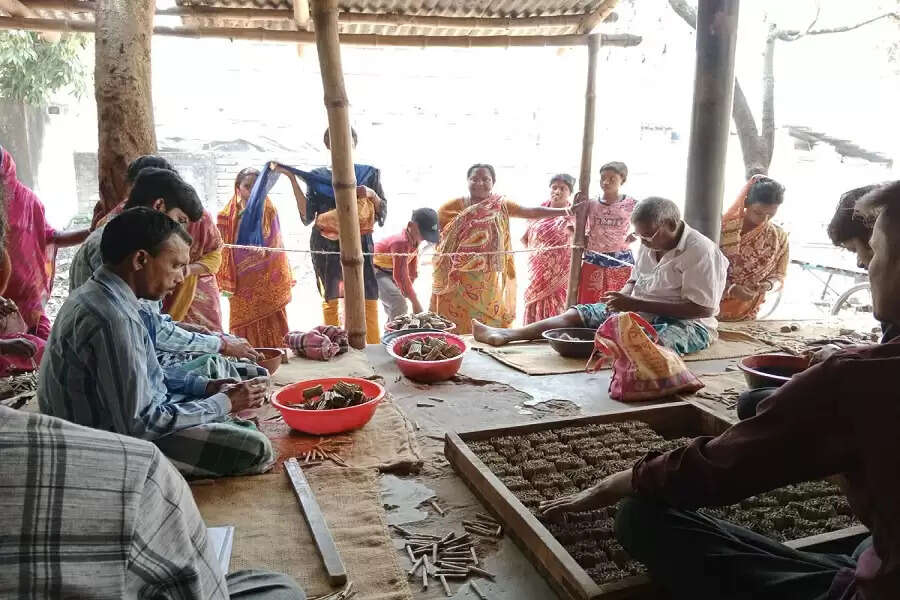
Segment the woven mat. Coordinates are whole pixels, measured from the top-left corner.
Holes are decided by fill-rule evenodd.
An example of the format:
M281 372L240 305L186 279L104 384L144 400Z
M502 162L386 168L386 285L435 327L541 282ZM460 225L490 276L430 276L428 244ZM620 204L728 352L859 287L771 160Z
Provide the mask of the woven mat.
M268 414L278 416L278 420L266 420L265 414L260 414L259 429L269 437L278 455L278 464L291 457L301 457L318 444L328 451L337 453L351 467L373 468L383 472L416 472L422 467L422 458L412 425L389 395L379 405L371 421L363 428L347 433L330 436L312 436L295 431L284 422L273 407Z
M830 326L818 321L753 321L741 323L720 323L718 339L708 349L682 357L687 362L732 359L767 352L800 352L809 340L836 337L840 330L838 326ZM546 342L540 341L514 343L499 348L480 343L468 336L466 340L470 347L493 358L499 362L530 375L541 375L575 373L584 371L588 359L572 359L559 356ZM794 325L798 330L787 333L781 332L781 327Z
M208 526L235 526L231 570L259 568L291 575L301 584L308 596L322 595L332 591L313 539L287 477L280 466L276 472L252 477L225 478L192 487L197 505ZM304 469L355 589L359 591L356 600L411 600L412 596L401 568L387 526L375 472L370 469L338 468L321 466Z
M735 424L738 420L736 407L737 397L740 393L748 389L745 379L740 371L734 371L714 374L702 375L698 376L705 386L702 390L689 395L680 395L680 399L710 410L724 419Z

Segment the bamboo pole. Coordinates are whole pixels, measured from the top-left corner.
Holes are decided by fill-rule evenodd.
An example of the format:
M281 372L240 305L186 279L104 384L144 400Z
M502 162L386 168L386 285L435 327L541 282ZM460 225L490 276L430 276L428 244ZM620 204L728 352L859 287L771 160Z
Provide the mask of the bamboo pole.
M337 0L315 0L311 9L316 31L316 42L324 91L324 100L328 116L333 178L340 229L340 256L343 272L345 307L345 321L351 346L358 349L364 348L366 343L365 303L363 277L363 259L356 198L356 183L352 152L352 143L349 116L349 104L344 83L337 17L338 13Z
M585 109L581 165L579 181L579 191L585 199L589 198L595 125L596 97L596 79L597 57L600 41L597 34L589 36L588 42L588 67L585 97ZM570 271L567 295L567 305L571 306L577 303L578 291L581 278L581 265L584 249L588 202L584 203L576 208L576 226L570 264Z
M20 0L0 0L0 10L4 11L13 16L18 17L35 18L39 15L29 6L24 5ZM61 36L56 32L41 32L41 38L50 43L54 43L58 42Z
M420 36L360 34L340 34L340 43L346 45L420 47L460 47L464 48L485 47L568 47L586 45L589 36L571 34L555 36L549 35L528 36L524 35L492 36ZM315 32L275 30L257 28L196 28L155 26L154 35L191 38L218 38L295 43L315 41ZM0 16L0 30L6 29L94 33L94 22L75 20L38 19ZM600 43L605 46L631 47L640 44L642 40L640 36L629 34L601 34Z

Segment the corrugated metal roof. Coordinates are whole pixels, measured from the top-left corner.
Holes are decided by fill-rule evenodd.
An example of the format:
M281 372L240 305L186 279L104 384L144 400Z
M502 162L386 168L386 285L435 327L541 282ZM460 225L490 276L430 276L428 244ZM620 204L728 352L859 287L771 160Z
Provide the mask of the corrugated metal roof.
M558 36L577 33L582 19L602 8L607 13L619 0L339 0L339 9L341 13L340 32L347 34L426 36ZM166 21L191 29L238 29L249 28L282 31L296 30L292 0L175 0L175 8L158 9L159 14L167 14ZM34 0L28 3L40 18L63 21L92 22L95 0ZM188 10L200 13L187 15Z
M564 16L583 17L616 0L397 0L352 0L339 2L339 10L345 14L390 17L437 17L511 19ZM506 23L498 23L498 28L472 27L464 22L461 26L421 26L413 22L400 25L375 22L340 22L340 32L350 34L454 36L466 35L561 35L576 33L579 24L572 19L564 24L536 24L526 27L508 27ZM278 11L293 11L293 0L175 0L180 8L200 7L210 9L258 9ZM289 30L297 28L290 19L259 20L195 17L184 17L184 26L201 28L260 27L268 29Z

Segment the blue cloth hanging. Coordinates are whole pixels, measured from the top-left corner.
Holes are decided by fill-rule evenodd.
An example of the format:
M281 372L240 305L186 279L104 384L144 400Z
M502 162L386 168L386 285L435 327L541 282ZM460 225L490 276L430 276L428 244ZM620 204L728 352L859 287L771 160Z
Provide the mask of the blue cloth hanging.
M269 167L273 164L282 167L304 180L309 189L308 193L316 193L334 199L335 195L331 177L305 171L277 162L268 162L261 170L253 188L240 222L236 243L242 245L263 246L262 219L265 199L277 181L281 173ZM357 164L354 167L357 185L366 185L372 176L377 173L377 169L369 165Z

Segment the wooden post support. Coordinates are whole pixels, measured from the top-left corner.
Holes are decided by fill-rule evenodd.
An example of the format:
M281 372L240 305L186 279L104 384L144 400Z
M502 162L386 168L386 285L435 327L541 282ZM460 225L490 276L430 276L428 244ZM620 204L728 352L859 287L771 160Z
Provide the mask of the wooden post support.
M739 9L739 0L700 0L697 19L696 64L691 131L688 155L685 219L690 225L718 244L720 235L725 164L732 108L734 83L734 65Z
M585 98L585 105L583 139L581 165L579 180L579 191L586 199L589 197L592 165L592 153L594 142L596 95L596 79L597 57L600 41L599 35L593 34L588 37L588 68ZM581 278L581 265L584 247L588 202L584 203L576 208L576 221L575 232L570 264L570 272L567 295L567 305L571 306L577 303L578 290Z
M338 29L338 13L337 0L314 0L312 10L320 68L324 91L324 99L328 116L333 178L340 229L340 255L343 272L345 307L345 322L351 346L358 349L365 348L366 329L363 275L363 261L356 195L356 182L352 151L352 143L348 109L349 105L344 83Z

